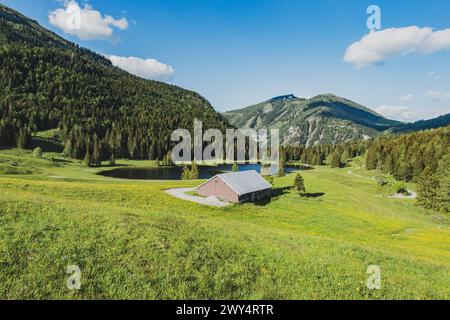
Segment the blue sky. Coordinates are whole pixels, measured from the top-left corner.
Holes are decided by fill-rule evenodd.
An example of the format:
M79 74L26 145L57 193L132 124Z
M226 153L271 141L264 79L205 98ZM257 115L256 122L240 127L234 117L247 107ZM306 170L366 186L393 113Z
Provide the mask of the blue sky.
M409 1L275 0L125 0L78 0L79 7L98 11L102 19L109 14L113 22L108 27L113 33L107 36L94 34L65 34L60 25L49 20L50 13L67 8L67 2L54 0L0 0L5 4L36 20L44 26L83 46L104 54L123 58L116 63L130 64L128 57L158 60L149 62L149 72L157 72L156 78L199 92L209 100L215 108L222 111L254 104L275 96L291 93L303 97L309 97L322 93L333 93L353 100L393 118L408 120L433 117L450 111L450 37L449 0ZM369 33L366 23L368 16L366 9L371 3L380 6L382 30L376 31L376 35L356 45L352 56L345 61L346 50ZM139 72L141 60L137 60L134 68ZM367 52L374 44L378 52ZM367 57L377 56L375 63Z

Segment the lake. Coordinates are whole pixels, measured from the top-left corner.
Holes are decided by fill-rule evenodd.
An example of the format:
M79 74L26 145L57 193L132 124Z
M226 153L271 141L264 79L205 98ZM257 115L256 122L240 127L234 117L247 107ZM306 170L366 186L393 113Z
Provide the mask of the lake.
M151 180L181 180L183 167L123 167L99 172L98 174L103 176L126 179ZM233 165L229 164L223 164L225 165L213 166L199 166L200 175L200 179L208 179L217 174L231 171ZM239 171L243 171L254 170L260 173L261 171L261 164L246 164L244 165L239 165ZM287 173L300 169L300 167L286 166L284 171ZM273 165L271 171L274 175L277 171L277 167Z

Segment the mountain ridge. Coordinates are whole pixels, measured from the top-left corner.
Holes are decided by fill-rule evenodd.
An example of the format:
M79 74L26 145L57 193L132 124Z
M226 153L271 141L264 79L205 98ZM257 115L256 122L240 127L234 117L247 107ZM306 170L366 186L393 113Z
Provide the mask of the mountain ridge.
M414 123L406 123L386 118L375 111L351 100L328 93L317 95L308 99L298 98L293 94L278 96L250 106L225 112L222 114L235 126L241 128L273 128L280 129L283 144L290 145L337 144L352 140L373 138L381 134L397 134L437 128L450 125L450 114L427 120L420 120Z

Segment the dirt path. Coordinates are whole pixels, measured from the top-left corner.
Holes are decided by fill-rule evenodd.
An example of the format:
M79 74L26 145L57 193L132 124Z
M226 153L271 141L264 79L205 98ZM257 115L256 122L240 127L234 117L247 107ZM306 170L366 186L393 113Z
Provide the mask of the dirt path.
M230 205L230 203L224 202L215 197L214 196L205 198L186 194L186 193L194 190L194 188L178 188L174 189L171 189L165 190L165 192L177 198L205 205L218 207L222 207Z
M417 193L416 193L412 191L408 191L408 194L406 195L400 194L396 194L389 196L388 197L388 198L399 199L413 199L417 198Z
M361 178L372 180L375 178L373 177L369 177L363 176L353 173L353 171L351 170L349 170L348 173L349 174L356 177Z

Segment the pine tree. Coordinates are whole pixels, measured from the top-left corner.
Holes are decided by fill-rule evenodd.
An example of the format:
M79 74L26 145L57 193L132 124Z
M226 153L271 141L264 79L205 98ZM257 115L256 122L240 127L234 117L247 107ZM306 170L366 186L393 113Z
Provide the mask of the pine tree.
M331 168L339 168L341 165L341 155L339 151L337 150L335 150L331 155L330 160L330 164Z
M65 145L63 153L65 156L71 158L72 156L73 145L72 144L72 139L69 139L65 144Z
M88 167L90 167L92 165L92 161L91 156L89 149L88 149L85 155L84 162L84 164Z
M344 164L347 164L348 161L351 157L349 150L346 148L342 154L341 158L341 162Z
M377 164L378 162L377 151L376 151L374 146L371 146L368 150L366 156L366 168L367 170L371 170L376 169Z
M115 160L114 153L111 153L111 156L109 161L109 165L112 166L116 166L116 162Z
M19 132L19 135L17 140L17 144L18 148L23 149L24 149L27 147L30 137L30 135L27 129L23 128L21 128Z
M281 160L279 164L278 172L278 176L280 177L284 177L285 175L285 167L284 160Z
M429 209L437 208L437 199L439 188L439 180L437 176L428 168L422 173L419 179L417 185L417 191L418 195L417 198L417 202L422 206Z
M306 190L303 177L302 176L300 173L298 173L295 178L294 181L294 185L295 191L296 189L300 196L304 196L306 192Z
M199 179L199 169L195 161L194 161L192 165L192 167L190 173L190 178L191 180L195 180Z
M191 175L191 172L188 166L184 164L181 178L183 180L189 180Z
M450 174L448 175L440 178L439 187L438 191L437 198L438 209L443 212L448 213L450 212Z
M439 181L439 187L438 187L436 200L437 204L437 208L438 210L446 213L450 212L450 155L446 155L440 160L438 164L437 173Z
M101 156L100 145L99 140L96 134L94 136L94 143L93 147L92 160L91 162L96 166L100 166L101 162Z

